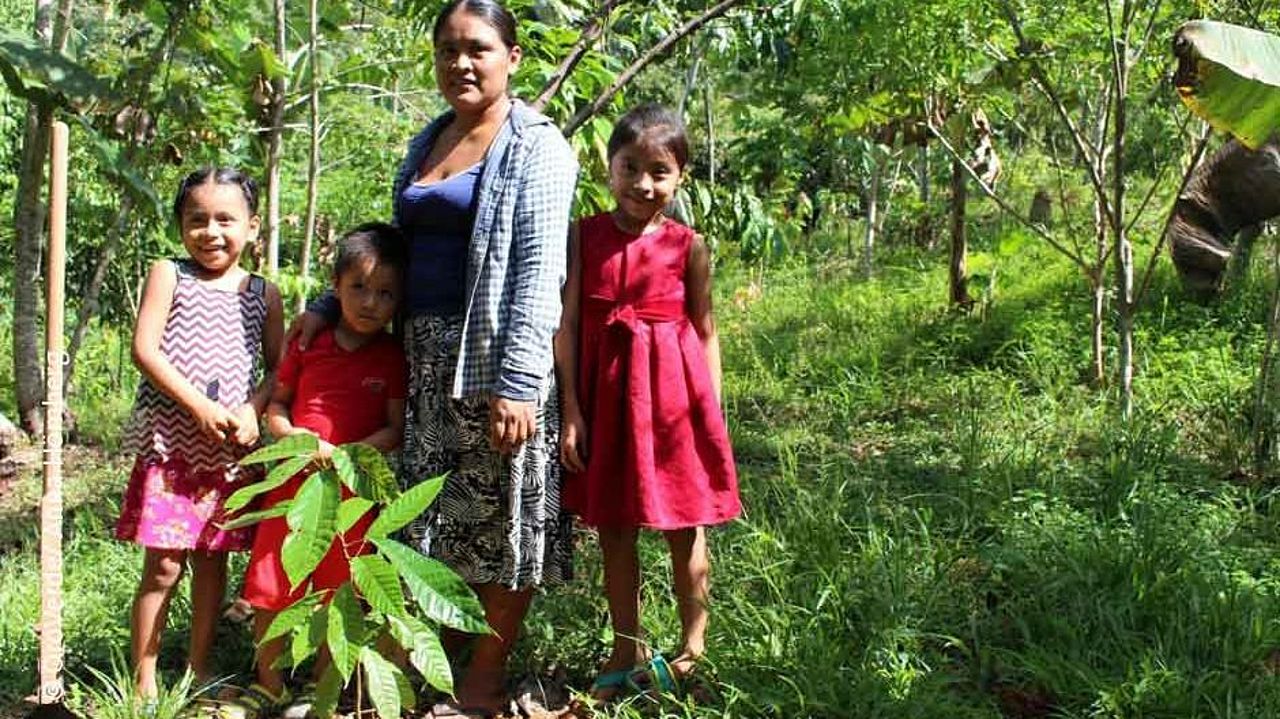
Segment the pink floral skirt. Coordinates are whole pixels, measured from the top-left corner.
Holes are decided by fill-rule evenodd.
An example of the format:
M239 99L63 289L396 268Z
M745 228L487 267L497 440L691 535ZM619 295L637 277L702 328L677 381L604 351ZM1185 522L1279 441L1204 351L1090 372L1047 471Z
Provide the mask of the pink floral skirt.
M235 490L257 478L243 474L237 481L229 481L226 472L215 470L192 470L180 455L164 459L153 456L139 456L134 464L115 531L116 538L137 543L147 548L216 551L243 551L252 547L253 527L227 531L220 526L228 520L223 504Z

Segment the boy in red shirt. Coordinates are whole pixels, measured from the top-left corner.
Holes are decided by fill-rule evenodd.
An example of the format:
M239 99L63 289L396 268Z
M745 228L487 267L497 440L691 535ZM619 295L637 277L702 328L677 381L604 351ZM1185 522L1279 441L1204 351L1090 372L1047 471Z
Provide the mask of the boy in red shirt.
M361 441L387 453L399 446L403 435L407 369L400 342L385 329L397 310L406 259L403 240L397 228L381 223L365 223L340 240L333 278L335 294L342 308L339 323L316 334L306 351L300 351L295 340L289 344L277 374L277 384L266 414L268 431L277 438L304 432L318 436L321 457L328 458L336 445ZM261 638L279 612L309 592L336 589L349 579L348 557L364 551L363 535L373 518L371 512L335 541L311 577L292 592L279 555L288 529L285 517L270 518L259 523L245 579L243 598L255 608L255 636ZM231 705L223 705L221 715L230 719L253 719L275 713L292 702L281 671L271 666L285 649L281 638L259 647L257 658L257 681ZM304 471L266 495L265 508L294 497L308 473Z

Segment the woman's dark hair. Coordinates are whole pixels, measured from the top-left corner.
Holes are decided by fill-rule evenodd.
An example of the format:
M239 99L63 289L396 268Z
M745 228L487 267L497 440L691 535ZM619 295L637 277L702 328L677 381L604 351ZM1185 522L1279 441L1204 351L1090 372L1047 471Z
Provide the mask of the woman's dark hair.
M432 33L433 41L437 39L447 19L455 12L461 10L479 18L497 31L504 44L509 48L517 46L517 22L513 14L497 0L450 0L441 10L435 20Z
M607 144L607 155L610 160L623 146L635 142L644 136L646 141L659 145L671 152L682 170L687 164L689 152L688 141L684 125L680 117L663 105L656 103L645 103L630 110L619 119L614 127Z
M370 260L379 265L390 266L403 273L408 260L403 235L399 229L389 224L381 222L367 222L349 231L340 239L334 267L334 278L337 279L354 266Z
M246 202L251 216L257 214L258 202L258 187L256 182L248 175L235 168L205 166L187 175L180 183L173 204L173 212L180 224L183 210L188 198L193 189L209 182L216 184L235 185L239 186Z

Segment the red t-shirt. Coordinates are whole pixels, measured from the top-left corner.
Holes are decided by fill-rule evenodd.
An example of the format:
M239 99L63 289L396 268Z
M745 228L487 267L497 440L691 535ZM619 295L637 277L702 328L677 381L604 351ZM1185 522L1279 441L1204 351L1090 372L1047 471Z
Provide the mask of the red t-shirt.
M386 401L406 398L406 364L400 344L390 335L382 335L355 351L343 350L337 343L332 328L317 334L304 353L292 342L278 371L277 383L293 390L290 417L292 425L309 429L334 445L362 440L386 425ZM288 529L285 517L269 518L258 524L244 583L243 596L255 608L278 612L311 591L334 590L349 579L348 556L367 552L363 536L374 516L371 511L332 545L309 579L292 593L280 559L281 548ZM306 477L301 473L265 495L265 508L293 497Z
M277 383L294 391L289 416L293 425L313 431L321 438L335 445L359 441L386 425L386 401L406 398L406 364L400 343L392 335L383 334L353 352L339 347L333 328L317 333L306 351L299 351L296 342L290 343L277 373Z

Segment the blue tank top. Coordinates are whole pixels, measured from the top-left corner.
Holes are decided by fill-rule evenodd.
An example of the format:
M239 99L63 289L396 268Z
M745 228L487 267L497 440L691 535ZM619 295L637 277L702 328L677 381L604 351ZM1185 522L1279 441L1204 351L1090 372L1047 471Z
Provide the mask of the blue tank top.
M398 198L401 227L409 244L409 264L406 279L405 306L409 315L423 314L450 315L463 313L465 303L466 260L475 217L477 192L483 164L478 163L466 170L443 180L428 184L409 183Z

